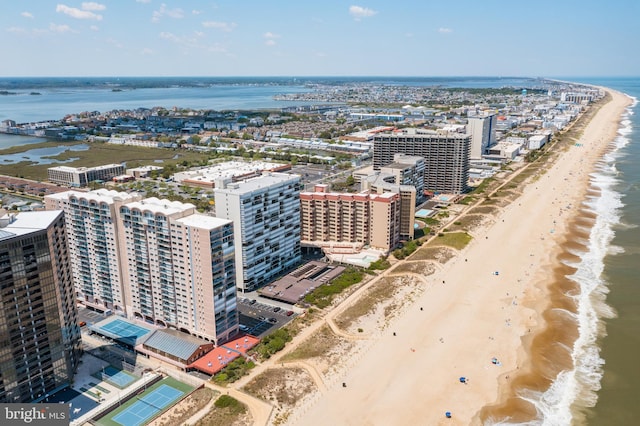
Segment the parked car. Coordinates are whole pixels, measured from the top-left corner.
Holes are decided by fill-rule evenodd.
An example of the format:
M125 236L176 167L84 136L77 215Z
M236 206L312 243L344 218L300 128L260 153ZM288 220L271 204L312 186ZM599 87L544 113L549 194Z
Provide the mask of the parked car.
M282 309L279 307L275 307L273 310L273 312L277 312L276 313L280 311Z
M294 312L290 310L286 312L286 316L290 316L294 314Z
M269 318L268 322L269 320L269 322L274 324L277 323L277 319L273 317L272 317L270 318Z

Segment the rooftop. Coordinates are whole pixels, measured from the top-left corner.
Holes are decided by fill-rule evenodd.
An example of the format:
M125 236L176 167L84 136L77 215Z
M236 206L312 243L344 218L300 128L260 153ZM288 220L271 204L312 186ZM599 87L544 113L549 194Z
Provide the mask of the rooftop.
M77 198L91 200L89 201L104 202L111 205L115 200L129 201L133 201L141 198L141 196L137 193L117 192L119 191L104 189L100 189L88 192L80 191L69 191L47 195L47 198L60 200L64 199L68 199L73 196Z
M167 199L159 199L155 197L152 197L130 203L126 204L129 209L136 209L142 211L149 211L155 213L161 213L165 215L169 215L195 209L194 205L190 203L183 203L179 201L171 201Z
M247 353L247 351L259 343L259 339L253 336L246 335L216 348L189 365L190 368L194 368L207 374L213 375L221 370L230 362L242 355Z
M186 226L197 228L210 230L215 229L233 222L230 220L199 214L193 214L176 220L177 223L180 223Z
M203 345L209 345L211 343L178 331L177 330L163 329L154 331L144 342L144 346L169 354L183 360L187 360Z
M288 174L275 172L267 172L269 173L264 173L260 176L237 182L228 184L225 188L216 188L216 193L221 192L234 194L240 194L249 193L256 190L274 185L281 184L287 182L296 182L301 180L299 175Z
M48 210L50 211L24 212L13 215L6 215L1 218L3 222L1 223L7 223L6 226L2 226L0 230L0 240L11 238L15 236L19 236L47 229L58 217L62 212L59 210Z

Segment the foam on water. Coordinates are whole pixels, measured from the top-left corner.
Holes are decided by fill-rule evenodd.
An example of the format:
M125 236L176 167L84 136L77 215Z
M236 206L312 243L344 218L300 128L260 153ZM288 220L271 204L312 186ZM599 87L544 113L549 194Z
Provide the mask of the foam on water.
M622 195L614 190L617 183L615 161L624 154L619 151L629 143L628 136L632 130L629 118L630 110L621 122L621 127L612 145L612 151L605 155L597 172L592 175L591 184L600 190L598 196L591 198L585 203L596 215L595 222L590 232L588 251L582 254L575 273L570 278L580 285L581 293L576 296L577 308L576 320L578 324L579 335L571 350L574 369L560 372L548 390L540 394L522 395L534 404L538 412L538 419L535 424L551 425L570 424L573 417L573 409L595 406L603 372L602 367L604 361L600 356L597 340L604 331L600 323L601 318L611 317L615 313L605 304L605 297L608 291L607 284L602 277L605 256L621 252L619 248L611 247L610 243L614 236L614 228L620 221L619 211L622 206Z
M591 229L586 252L579 254L581 260L569 263L577 270L570 278L580 286L580 293L574 296L577 306L575 317L579 334L572 348L568 348L573 360L573 369L561 371L554 379L549 389L543 392L528 390L521 391L519 396L535 406L538 418L530 422L517 424L549 426L571 424L576 410L586 407L593 407L597 401L597 394L603 374L604 361L600 356L600 349L597 345L598 339L605 331L600 319L613 317L616 313L604 302L608 291L607 285L602 276L605 257L621 252L620 248L609 246L615 234L614 230L621 223L619 210L623 207L622 194L615 190L617 182L615 162L625 154L619 151L630 142L628 136L632 131L631 122L628 118L632 113L631 108L638 102L634 98L634 103L625 113L617 136L612 144L612 150L604 156L596 172L591 175L591 185L599 190L597 195L587 200L584 206L596 215L595 223ZM495 424L508 425L513 423L504 421Z

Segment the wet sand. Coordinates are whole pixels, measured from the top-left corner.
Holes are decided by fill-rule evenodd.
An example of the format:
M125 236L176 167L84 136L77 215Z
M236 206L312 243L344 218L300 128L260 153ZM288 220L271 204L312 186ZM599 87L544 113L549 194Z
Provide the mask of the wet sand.
M445 424L450 425L482 424L486 419L506 416L523 419L530 418L535 414L532 406L510 396L523 387L544 390L560 368L572 365L566 346L577 337L577 330L558 307L571 311L576 307L564 294L578 290L565 276L572 270L561 261L580 252L593 218L580 206L588 191L589 173L615 136L620 116L628 102L627 97L612 91L612 98L590 122L579 141L582 146L571 146L544 175L527 186L520 197L497 214L495 223L475 232L473 241L461 253L428 279L430 285L414 304L405 306L402 314L351 370L342 379L348 387L332 387L310 406L302 407L295 424L314 425L338 424L345 425ZM459 378L465 376L469 381L465 384L460 383ZM452 413L452 419L444 418L447 411ZM494 357L500 361L497 365L491 362Z

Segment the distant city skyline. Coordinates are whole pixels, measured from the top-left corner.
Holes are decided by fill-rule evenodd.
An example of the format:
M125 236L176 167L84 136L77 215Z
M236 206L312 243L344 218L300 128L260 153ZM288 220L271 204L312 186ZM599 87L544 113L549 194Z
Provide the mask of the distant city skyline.
M218 2L162 0L105 0L96 2L35 0L27 2L4 2L0 8L0 30L3 42L3 59L0 64L0 77L65 76L447 76L528 76L532 77L593 76L640 76L640 59L631 48L640 41L640 29L635 22L640 13L640 4L631 0L608 2L567 0L559 1L516 2L504 0L461 0L454 3L365 0L309 2Z

